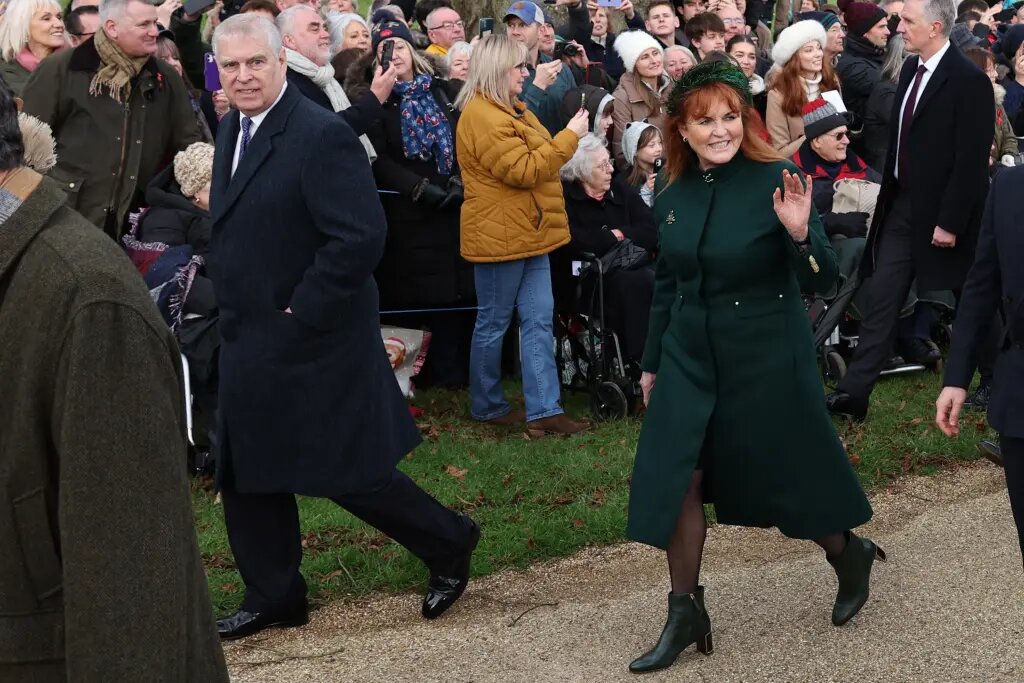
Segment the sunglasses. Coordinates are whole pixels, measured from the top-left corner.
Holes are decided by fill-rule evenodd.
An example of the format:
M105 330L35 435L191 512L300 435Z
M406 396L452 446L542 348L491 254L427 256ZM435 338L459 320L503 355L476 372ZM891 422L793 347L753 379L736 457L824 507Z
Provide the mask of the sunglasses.
M845 139L849 139L848 133L847 131L838 132L831 135L830 133L829 137L833 137L837 142Z

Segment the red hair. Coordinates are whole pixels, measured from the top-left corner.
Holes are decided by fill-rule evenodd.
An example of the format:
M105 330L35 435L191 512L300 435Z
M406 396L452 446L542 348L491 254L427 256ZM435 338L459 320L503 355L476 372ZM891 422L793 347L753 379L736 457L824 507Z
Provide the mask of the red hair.
M803 106L807 101L807 93L800 69L798 55L794 55L773 78L770 88L778 91L782 98L781 106L786 116L801 116ZM841 89L839 81L828 59L823 57L820 88L821 91Z
M743 126L743 138L740 145L740 152L750 160L763 163L778 161L783 157L763 139L760 132L763 128L754 119L755 111L733 87L721 82L712 82L694 89L682 98L677 114L669 118L663 131L663 142L665 150L667 182L671 183L686 171L690 164L696 162L696 156L688 144L683 141L679 129L688 122L703 117L715 106L723 102L733 111L740 114Z

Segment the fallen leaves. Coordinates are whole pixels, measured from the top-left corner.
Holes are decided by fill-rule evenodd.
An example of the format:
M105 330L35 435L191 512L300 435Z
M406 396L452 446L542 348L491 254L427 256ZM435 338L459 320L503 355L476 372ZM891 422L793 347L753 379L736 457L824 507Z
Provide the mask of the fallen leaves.
M448 464L445 469L445 473L461 482L465 480L465 476L468 472L468 469L461 469L453 464Z

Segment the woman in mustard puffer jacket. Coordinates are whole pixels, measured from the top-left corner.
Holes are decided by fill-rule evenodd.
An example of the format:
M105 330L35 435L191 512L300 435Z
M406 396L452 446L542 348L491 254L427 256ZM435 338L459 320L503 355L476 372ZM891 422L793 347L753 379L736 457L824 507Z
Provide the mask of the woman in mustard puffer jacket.
M588 114L582 109L554 139L518 98L526 75L527 50L523 44L499 35L482 39L476 47L465 84L455 103L462 112L457 129L456 148L466 193L461 214L461 255L473 264L479 306L470 355L471 414L477 420L509 426L526 420L532 433L575 433L584 428L566 417L561 406L559 379L554 360L553 302L548 254L570 240L559 175L560 168L574 155L579 138L588 131ZM514 310L518 311L521 329L522 373L526 412L513 411L503 395L500 367L502 343Z

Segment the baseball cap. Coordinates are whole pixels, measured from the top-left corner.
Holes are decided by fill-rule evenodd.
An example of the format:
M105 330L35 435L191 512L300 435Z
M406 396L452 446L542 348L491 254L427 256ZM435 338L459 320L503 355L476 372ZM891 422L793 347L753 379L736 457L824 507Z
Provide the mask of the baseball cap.
M528 25L536 23L545 23L544 15L540 8L534 3L527 0L517 0L508 9L503 19L504 22L511 17L517 17Z

